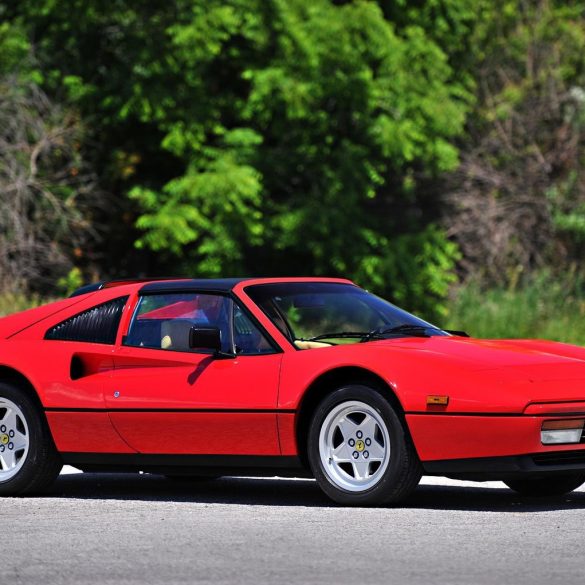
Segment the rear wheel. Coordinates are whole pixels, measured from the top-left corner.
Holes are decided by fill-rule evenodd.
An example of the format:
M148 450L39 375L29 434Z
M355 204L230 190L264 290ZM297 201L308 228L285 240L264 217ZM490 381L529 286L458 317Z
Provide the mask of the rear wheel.
M310 427L308 441L308 453L311 469L320 486L329 497L342 504L367 505L394 503L406 498L414 489L420 480L422 468L410 439L402 423L389 403L374 389L359 385L352 385L337 390L324 398L316 410Z
M571 492L581 486L585 481L585 474L580 474L576 475L572 475L553 477L530 479L532 478L505 481L504 483L511 489L524 496L535 497L543 497L560 496Z
M62 467L62 463L56 450L46 422L32 400L17 387L6 383L0 383L0 495L15 495L40 491L52 483L58 475Z

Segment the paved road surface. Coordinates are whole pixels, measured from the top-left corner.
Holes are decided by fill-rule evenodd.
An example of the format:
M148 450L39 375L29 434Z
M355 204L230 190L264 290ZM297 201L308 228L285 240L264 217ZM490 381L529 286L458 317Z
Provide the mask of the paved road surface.
M333 506L310 480L224 479L192 486L176 485L160 477L144 475L87 475L70 473L61 475L52 493L44 497L0 499L0 585L38 584L49 585L99 583L122 585L127 584L223 583L312 584L457 584L568 585L585 583L585 491L581 490L565 498L538 502L523 501L499 483L479 484L426 479L414 495L402 508L352 509Z

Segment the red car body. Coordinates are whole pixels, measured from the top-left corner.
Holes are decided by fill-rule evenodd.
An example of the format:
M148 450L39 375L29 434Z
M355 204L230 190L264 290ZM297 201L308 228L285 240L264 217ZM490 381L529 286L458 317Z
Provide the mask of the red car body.
M482 340L456 336L402 337L300 351L253 301L246 289L259 284L307 282L350 283L340 279L273 278L207 281L196 280L114 283L61 301L0 319L0 380L15 381L27 387L43 408L54 443L64 462L86 469L165 469L176 464L219 469L222 473L303 474L306 469L306 434L312 411L322 395L350 379L368 380L383 388L404 420L425 473L482 479L511 477L519 474L585 470L585 443L543 446L540 433L544 421L585 418L585 348L545 341L507 340ZM223 359L197 353L128 346L123 343L139 299L147 286L195 291L220 289L243 305L275 347L272 353ZM114 344L46 339L47 332L68 319L102 303L127 296ZM433 404L431 396L447 397L447 404Z

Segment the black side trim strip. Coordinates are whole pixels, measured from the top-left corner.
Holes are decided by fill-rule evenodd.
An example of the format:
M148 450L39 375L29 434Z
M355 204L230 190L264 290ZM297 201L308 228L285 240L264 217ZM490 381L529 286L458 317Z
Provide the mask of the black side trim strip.
M134 453L130 454L64 452L60 454L64 463L86 469L98 470L106 468L119 471L126 470L136 471L141 470L167 470L175 468L192 469L202 469L224 470L229 473L233 474L240 471L245 473L253 472L259 475L270 474L280 471L294 471L296 475L303 472L304 468L298 456L214 455L141 454Z
M221 414L225 413L232 414L293 414L297 412L293 409L161 409L139 408L121 408L117 409L95 408L72 408L50 407L45 409L45 412L85 412L92 413L96 412L101 413L131 412L144 413L152 412L153 413L217 413Z
M249 465L257 467L293 467L301 464L298 456L245 455L189 455L167 454L146 454L134 453L128 454L106 453L64 452L59 454L69 462L73 460L82 460L86 462L101 463L169 464L178 465L225 466L242 466Z

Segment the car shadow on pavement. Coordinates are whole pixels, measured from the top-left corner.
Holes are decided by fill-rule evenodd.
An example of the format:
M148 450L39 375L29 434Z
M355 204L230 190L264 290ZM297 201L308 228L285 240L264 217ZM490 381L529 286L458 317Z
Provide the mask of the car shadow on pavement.
M248 478L222 478L215 480L172 481L162 476L146 474L130 474L81 473L60 476L52 488L45 496L68 499L88 499L169 502L234 505L295 506L328 508L339 506L324 496L314 480L298 479ZM477 487L432 485L419 485L413 494L397 507L403 508L495 512L544 512L559 510L581 509L585 507L585 492L579 491L557 498L523 498L507 488L482 487L481 483Z

